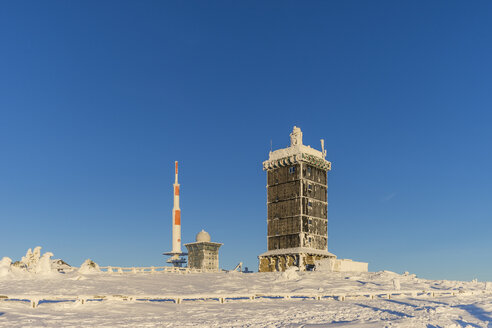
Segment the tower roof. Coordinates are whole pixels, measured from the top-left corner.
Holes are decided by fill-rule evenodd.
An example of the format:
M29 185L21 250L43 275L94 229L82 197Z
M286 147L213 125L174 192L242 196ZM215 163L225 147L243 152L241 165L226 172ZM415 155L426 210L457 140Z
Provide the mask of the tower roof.
M196 242L210 242L211 240L211 238L208 232L207 232L202 229L196 236Z
M325 159L326 155L326 151L324 149L324 140L321 140L321 144L322 150L320 151L303 144L302 137L302 130L298 127L294 126L292 133L290 134L291 142L290 146L285 148L279 149L274 151L270 151L268 160L263 163L263 169L267 170L281 166L286 166L294 164L300 161L303 161L327 170L331 170L331 163Z

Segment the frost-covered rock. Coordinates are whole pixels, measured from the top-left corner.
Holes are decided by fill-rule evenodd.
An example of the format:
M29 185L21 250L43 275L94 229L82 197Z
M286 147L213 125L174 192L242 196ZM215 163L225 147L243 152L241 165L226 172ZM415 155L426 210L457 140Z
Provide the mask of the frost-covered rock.
M60 259L53 259L51 262L51 266L53 271L61 272L65 273L64 272L72 271L73 269L69 264L64 261Z
M101 271L98 264L89 259L88 259L84 261L84 262L80 267L78 271L80 273L87 274L101 272Z
M396 278L392 280L393 284L393 288L396 290L400 290L401 289L400 280L401 279Z
M21 261L16 261L11 264L11 270L14 272L26 272L27 270L27 265Z
M3 257L1 261L0 259L0 277L8 276L11 271L11 265L12 261L11 259L7 257Z

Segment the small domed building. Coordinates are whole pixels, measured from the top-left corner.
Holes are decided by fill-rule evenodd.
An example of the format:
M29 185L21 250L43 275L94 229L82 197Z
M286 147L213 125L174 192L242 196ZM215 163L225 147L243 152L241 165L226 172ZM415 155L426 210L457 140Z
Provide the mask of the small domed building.
M211 238L208 232L201 230L196 236L196 242L185 244L188 251L188 267L195 269L201 269L205 271L219 271L219 258L218 256L219 248L224 244L211 242Z

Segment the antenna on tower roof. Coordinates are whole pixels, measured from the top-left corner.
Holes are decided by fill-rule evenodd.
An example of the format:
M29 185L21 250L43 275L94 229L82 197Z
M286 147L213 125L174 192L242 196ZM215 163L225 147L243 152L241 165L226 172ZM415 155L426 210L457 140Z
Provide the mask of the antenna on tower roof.
M272 151L272 138L270 141L270 154Z

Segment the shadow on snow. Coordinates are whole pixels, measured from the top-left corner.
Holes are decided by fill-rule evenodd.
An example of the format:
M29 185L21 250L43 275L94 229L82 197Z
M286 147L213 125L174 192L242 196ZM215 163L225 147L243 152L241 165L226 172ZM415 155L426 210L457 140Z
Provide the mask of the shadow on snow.
M389 299L391 300L385 300L388 302L402 305L407 306L409 306L415 308L420 307L417 305L401 301L393 300Z
M492 322L491 312L488 312L477 306L472 304L468 304L470 305L456 305L455 307L459 308L466 311L467 312L474 317L479 320L484 321ZM489 322L488 327L492 327L492 326L491 322L490 324Z
M455 320L457 324L458 323L462 328L470 327L477 328L481 328L483 327L476 324L466 322L462 320Z
M385 312L399 317L406 318L415 317L413 316L402 312L386 309L384 309L376 307L370 306L363 304L355 304L361 307L372 309L372 310L377 311Z

